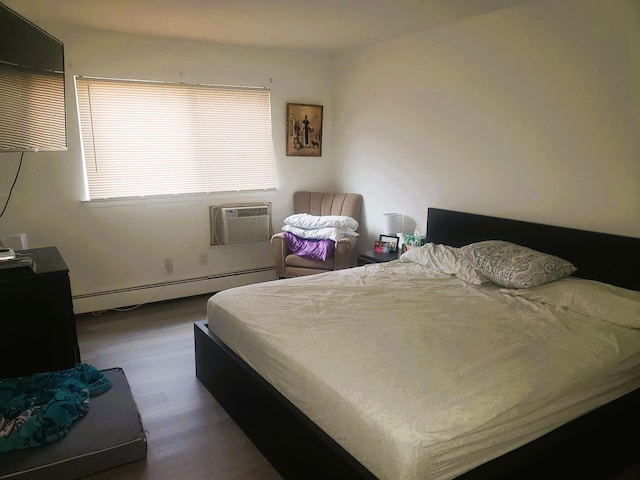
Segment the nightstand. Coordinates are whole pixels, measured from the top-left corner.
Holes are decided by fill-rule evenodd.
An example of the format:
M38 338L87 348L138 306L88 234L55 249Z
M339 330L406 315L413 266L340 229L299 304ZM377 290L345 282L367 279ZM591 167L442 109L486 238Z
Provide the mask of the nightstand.
M375 252L372 250L367 250L369 251L362 252L357 255L357 266L362 266L367 264L376 263L383 263L391 261L396 260L400 257L400 252L388 253L383 253Z

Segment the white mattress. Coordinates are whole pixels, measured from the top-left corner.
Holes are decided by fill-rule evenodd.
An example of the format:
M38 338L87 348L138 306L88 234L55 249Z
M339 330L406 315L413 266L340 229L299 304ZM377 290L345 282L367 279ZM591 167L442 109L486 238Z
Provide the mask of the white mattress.
M380 479L450 479L511 450L592 409L640 387L640 331L504 294L498 286L473 286L413 263L394 262L234 288L215 294L208 302L209 328L271 384Z

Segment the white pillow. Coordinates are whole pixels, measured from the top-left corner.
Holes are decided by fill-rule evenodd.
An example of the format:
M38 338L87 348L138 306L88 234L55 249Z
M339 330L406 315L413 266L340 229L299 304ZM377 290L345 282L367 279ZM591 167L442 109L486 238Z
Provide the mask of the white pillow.
M576 267L566 260L519 245L510 242L498 240L490 240L470 244L460 248L460 254L465 259L475 268L496 284L510 288L527 288L537 286L554 281L567 276L576 271Z
M489 279L476 270L460 256L459 249L454 247L440 244L428 243L420 247L410 249L401 255L400 260L402 261L416 263L446 274L453 274L460 279L468 283L479 285L490 283Z
M458 258L454 252L454 247L440 244L428 243L420 247L411 248L401 255L400 260L408 262L416 263L420 265L429 267L442 273L451 274L455 274L457 268Z
M640 292L595 281L576 278L566 278L533 288L523 289L505 289L499 290L503 293L554 306L566 308L580 314L586 315L619 325L632 328L640 328Z
M326 227L314 229L304 229L288 225L284 225L281 231L289 232L301 238L308 239L328 239L336 241L346 236L358 236L360 235L356 232L346 228L330 227Z
M345 228L356 231L359 225L357 221L351 217L347 216L334 215L318 216L304 213L287 216L284 220L285 225L306 229L314 229L328 227Z
M460 257L459 269L455 273L456 277L468 283L475 285L483 285L492 283L490 279L477 270L472 267L467 261Z

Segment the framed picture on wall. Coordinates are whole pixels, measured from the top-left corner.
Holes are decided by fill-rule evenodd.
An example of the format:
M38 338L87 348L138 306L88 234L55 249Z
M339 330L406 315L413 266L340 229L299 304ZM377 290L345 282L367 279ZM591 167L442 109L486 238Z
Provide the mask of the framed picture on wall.
M286 156L322 156L322 135L323 105L316 105L287 103L287 133Z

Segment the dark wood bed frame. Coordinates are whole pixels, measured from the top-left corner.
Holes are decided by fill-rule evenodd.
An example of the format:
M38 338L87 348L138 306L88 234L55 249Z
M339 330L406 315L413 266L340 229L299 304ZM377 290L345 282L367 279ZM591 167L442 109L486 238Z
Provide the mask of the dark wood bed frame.
M373 479L377 478L252 369L209 330L206 320L194 323L196 376L285 479ZM463 480L569 478L610 479L633 464L640 462L640 388L631 393L574 420L536 440L488 462L458 477ZM430 208L428 212L427 241L457 246L488 239L502 239L565 258L578 268L574 275L640 291L640 239L447 210Z

